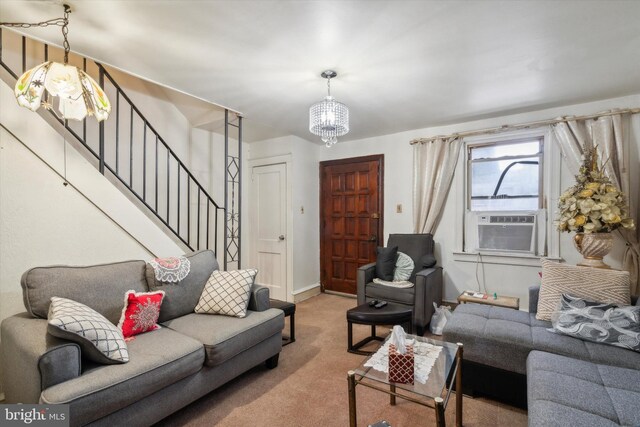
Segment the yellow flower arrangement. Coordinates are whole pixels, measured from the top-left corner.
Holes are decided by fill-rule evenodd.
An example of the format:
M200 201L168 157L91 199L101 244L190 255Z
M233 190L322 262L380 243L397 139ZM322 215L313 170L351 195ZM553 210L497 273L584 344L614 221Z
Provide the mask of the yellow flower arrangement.
M598 164L597 149L594 147L585 154L584 161L576 178L577 183L568 189L561 195L558 203L559 215L556 221L558 231L591 233L604 232L610 232L620 227L632 230L635 226L634 221L628 215L628 207L624 194L614 186Z

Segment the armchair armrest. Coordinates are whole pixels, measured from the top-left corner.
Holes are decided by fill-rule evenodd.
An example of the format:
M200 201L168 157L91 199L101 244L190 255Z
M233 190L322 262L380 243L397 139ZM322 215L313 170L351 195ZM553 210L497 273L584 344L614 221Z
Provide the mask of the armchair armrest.
M433 304L434 302L438 305L442 305L443 276L441 267L433 267L421 270L416 275L416 279L414 319L414 324L419 325L425 325L429 323L434 312Z
M372 282L375 276L375 269L376 263L371 263L362 266L358 268L357 275L357 301L359 306L365 303L365 284Z
M270 299L269 288L259 285L253 283L250 294L250 298L248 306L248 310L255 311L264 311L270 308Z
M529 292L529 307L528 309L529 313L533 313L533 314L537 313L537 309L539 296L540 287L539 285L535 285L528 288Z
M3 320L1 328L3 383L6 403L38 403L43 389L79 376L81 371L81 356L79 346L57 338L47 334L47 320L34 318L25 312Z

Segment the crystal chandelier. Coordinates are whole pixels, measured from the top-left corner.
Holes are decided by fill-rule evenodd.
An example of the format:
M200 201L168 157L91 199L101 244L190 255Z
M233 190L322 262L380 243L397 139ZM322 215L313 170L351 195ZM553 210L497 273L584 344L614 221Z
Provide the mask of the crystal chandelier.
M327 70L321 73L321 77L327 79L328 94L323 101L313 104L309 110L309 131L315 135L320 136L326 147L330 147L337 142L337 137L341 137L349 132L349 112L346 105L337 101L331 96L330 89L330 79L336 77L337 73L332 70Z
M49 95L59 98L58 111L64 119L82 120L88 115L94 115L98 121L107 119L111 110L111 105L106 95L98 83L82 70L74 66L68 64L68 59L70 48L67 38L70 6L64 4L64 17L33 24L29 23L15 23L1 22L1 26L24 28L54 26L60 26L63 34L64 64L51 61L45 62L27 71L17 79L14 91L18 104L35 112L41 105L47 109L52 109L52 105L48 102L45 92L45 88Z

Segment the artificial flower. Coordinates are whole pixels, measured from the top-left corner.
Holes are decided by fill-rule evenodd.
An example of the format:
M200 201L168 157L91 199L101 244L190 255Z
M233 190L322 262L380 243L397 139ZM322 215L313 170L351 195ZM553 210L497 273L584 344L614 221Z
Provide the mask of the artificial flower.
M600 232L610 232L620 227L627 229L635 229L635 223L628 215L628 208L625 195L613 185L598 163L596 146L585 154L583 163L576 178L576 184L568 189L560 196L558 204L559 211L556 223L558 231L591 233Z

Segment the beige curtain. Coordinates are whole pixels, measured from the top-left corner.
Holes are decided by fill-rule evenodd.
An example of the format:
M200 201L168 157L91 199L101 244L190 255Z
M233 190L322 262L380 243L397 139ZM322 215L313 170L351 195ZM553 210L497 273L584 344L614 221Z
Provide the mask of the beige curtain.
M450 138L441 138L425 143L414 144L413 187L413 205L414 233L435 233L441 214L454 174L462 142L457 136Z
M589 120L561 122L552 126L555 135L560 146L563 157L572 174L577 174L582 161L581 155L593 146L598 146L600 157L605 163L604 167L607 175L616 186L621 189L628 198L630 209L630 215L636 223L636 230L619 229L627 246L623 258L623 268L630 272L631 294L640 294L640 227L638 223L638 192L630 192L629 172L626 166L629 160L625 158L626 153L623 147L628 146L627 137L623 131L623 117L618 114Z

